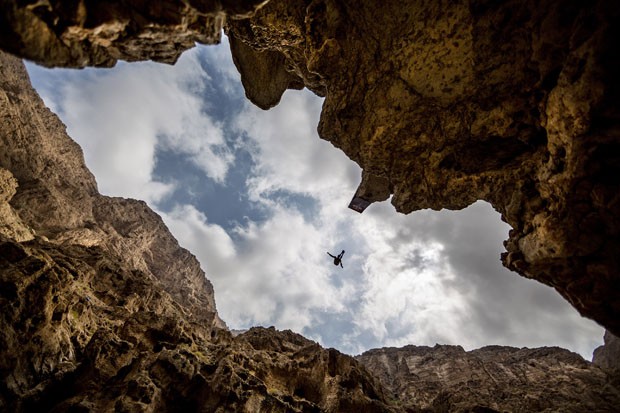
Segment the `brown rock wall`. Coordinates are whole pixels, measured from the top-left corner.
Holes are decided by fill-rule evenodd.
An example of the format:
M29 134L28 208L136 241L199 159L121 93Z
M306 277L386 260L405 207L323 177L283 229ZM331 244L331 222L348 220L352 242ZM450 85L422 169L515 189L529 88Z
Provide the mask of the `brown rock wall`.
M114 66L117 60L154 60L173 64L184 50L194 47L195 43L212 44L219 43L223 24L227 16L240 17L249 15L266 0L166 0L160 1L126 0L107 2L85 0L69 1L28 1L3 1L0 10L0 47L4 50L47 66L83 67L88 66Z
M0 235L0 302L4 311L0 315L0 409L4 411L27 412L38 411L90 411L173 412L198 411L221 412L237 411L262 412L389 412L379 383L355 360L336 351L323 349L317 344L291 332L279 332L274 329L253 329L233 339L228 331L211 329L208 324L195 322L188 309L175 302L160 284L141 271L125 269L105 248L79 245L57 245L39 239L19 244Z
M620 384L620 339L606 330L604 337L604 345L594 350L593 357L593 363L598 366L616 376L616 378Z
M445 412L586 412L612 412L620 401L620 390L612 377L598 367L582 359L579 355L557 347L533 349L491 346L467 352L460 346L436 346L432 347L412 346L371 350L357 357L386 387L388 393L404 411Z
M78 145L66 135L65 127L56 116L48 110L31 86L23 64L18 60L3 53L0 57L0 77L3 86L0 90L0 143L4 149L0 153L0 166L10 171L17 181L18 187L9 204L27 227L32 229L36 234L56 244L99 246L115 256L127 269L140 271L161 282L177 302L188 308L195 319L220 327L224 327L216 312L212 286L206 279L198 261L187 251L180 248L159 217L141 201L105 197L98 194L95 179L85 166L82 152Z
M9 171L0 167L0 234L20 242L30 240L34 238L33 231L25 225L19 216L11 206L9 202L16 193L17 185L17 181Z

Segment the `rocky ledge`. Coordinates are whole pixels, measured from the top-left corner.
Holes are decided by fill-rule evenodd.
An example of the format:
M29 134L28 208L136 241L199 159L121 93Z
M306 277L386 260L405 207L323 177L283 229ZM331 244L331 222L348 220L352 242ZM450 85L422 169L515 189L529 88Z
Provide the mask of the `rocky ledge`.
M357 357L385 386L387 395L406 411L459 412L595 412L613 412L620 401L620 394L612 376L568 350L552 347L531 349L500 346L490 346L467 352L460 346L437 345L433 347L409 346L401 348L385 348L368 351Z

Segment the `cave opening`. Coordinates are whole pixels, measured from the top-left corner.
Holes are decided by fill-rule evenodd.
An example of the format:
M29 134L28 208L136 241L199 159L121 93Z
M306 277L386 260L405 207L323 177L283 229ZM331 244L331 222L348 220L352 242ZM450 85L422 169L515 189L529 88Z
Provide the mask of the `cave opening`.
M350 355L381 346L459 344L469 349L491 344L525 346L560 345L590 358L592 350L602 342L602 329L582 317L550 288L505 270L498 259L509 228L488 204L479 202L462 211L420 211L407 216L397 214L387 202L372 205L361 216L346 207L360 180L360 168L329 143L319 139L316 130L323 100L306 91L287 91L278 106L266 112L247 103L225 41L221 46L198 47L184 54L175 66L147 63L120 63L115 69L49 70L27 65L34 84L48 106L62 118L70 135L84 150L87 166L95 173L102 194L144 199L164 220L181 245L196 255L214 286L218 312L232 329L246 329L254 325L273 325L280 329L290 329ZM325 251L346 249L348 256L345 268L338 272L325 258ZM503 142L507 159L512 159L529 150L521 142ZM481 165L459 165L457 160L445 160L445 167L477 168ZM494 169L501 160L490 160L482 167Z

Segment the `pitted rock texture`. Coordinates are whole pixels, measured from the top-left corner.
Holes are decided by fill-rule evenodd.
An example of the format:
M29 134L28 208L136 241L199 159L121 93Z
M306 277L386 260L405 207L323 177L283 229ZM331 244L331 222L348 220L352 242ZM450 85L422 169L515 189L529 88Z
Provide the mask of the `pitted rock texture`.
M364 364L385 385L388 398L392 398L397 406L408 412L566 412L611 412L616 410L620 402L620 388L604 370L584 360L579 355L557 347L532 349L497 346L490 346L467 352L460 346L436 346L432 347L412 346L371 350L355 358Z
M603 369L617 376L618 382L620 384L620 339L606 330L604 337L604 345L594 350L593 359L593 363L599 366Z
M30 240L34 238L34 232L26 225L23 222L19 216L9 203L15 194L17 187L17 181L9 171L0 167L0 233L10 239L14 239L19 242Z
M3 1L0 7L0 48L12 53L47 66L68 66L73 67L96 66L113 66L117 60L153 60L173 64L184 50L194 47L195 43L210 44L219 43L223 24L227 16L241 18L254 12L266 0L161 0L157 1L125 0L106 2L84 0L70 1Z
M0 300L3 310L0 316L0 410L15 412L71 411L182 412L389 412L379 384L357 361L334 350L323 350L319 345L291 332L279 332L272 329L253 329L234 338L227 330L218 330L192 320L187 310L176 303L162 287L142 272L125 270L104 248L75 245L56 245L39 239L16 244L0 235Z
M371 201L390 199L398 211L406 213L426 208L462 209L477 200L488 200L512 227L502 259L506 267L551 286L561 293L579 312L620 335L620 255L620 110L618 105L620 62L616 41L620 36L620 10L614 0L586 2L568 0L522 1L402 1L272 0L251 18L227 22L226 29L231 41L232 48L248 97L264 108L276 103L283 89L282 74L267 81L254 75L250 67L281 63L275 72L285 70L325 99L318 130L321 137L332 142L363 168L362 183L356 195ZM256 96L259 86L266 90Z

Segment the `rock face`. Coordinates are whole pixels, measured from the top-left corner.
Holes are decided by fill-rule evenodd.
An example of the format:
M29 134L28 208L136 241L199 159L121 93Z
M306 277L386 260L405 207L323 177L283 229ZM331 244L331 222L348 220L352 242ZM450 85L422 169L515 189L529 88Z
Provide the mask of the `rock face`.
M617 376L620 383L620 339L606 330L604 337L604 345L594 350L593 359L593 363L599 366L605 370Z
M148 208L144 202L102 196L98 194L94 178L85 166L81 148L65 134L65 127L56 116L48 110L31 86L21 62L3 54L0 63L0 120L2 129L0 135L0 167L6 182L3 207L9 213L8 217L19 215L21 226L15 226L14 232L31 232L57 245L78 245L103 248L127 271L142 271L146 277L160 282L178 304L186 308L197 322L220 327L224 326L216 313L212 286L206 279L198 261L187 251L180 248L159 217ZM23 235L18 241L29 239L34 235ZM19 186L15 192L15 180ZM3 227L11 228L7 222ZM12 221L16 218L2 218Z
M266 0L167 0L159 1L125 0L110 2L103 2L83 0L73 1L41 1L3 1L0 10L0 48L47 66L69 66L73 67L96 66L113 66L118 59L130 61L151 59L173 64L183 51L193 47L195 43L212 44L219 42L223 24L227 16L239 18L250 14Z
M44 411L106 411L157 412L161 411L334 412L389 412L380 385L357 361L334 350L326 350L299 335L267 329L253 329L234 338L217 315L212 288L193 255L180 248L159 217L142 202L99 195L92 174L86 169L80 148L66 135L64 125L46 108L31 86L21 61L0 53L0 231L0 410L21 412Z
M467 352L460 346L437 346L431 347L408 346L401 348L386 348L368 351L357 357L388 389L388 393L403 410L414 412L570 412L613 412L620 404L620 393L612 382L612 378L599 368L585 361L578 355L559 348L520 349L511 347L491 346Z
M103 248L74 245L59 246L40 240L17 243L0 236L0 280L3 311L0 321L2 353L0 357L0 410L13 412L66 411L186 412L191 411L220 412L388 412L380 387L375 379L356 361L333 350L324 350L315 343L293 333L257 328L234 338L225 330L215 330L193 321L186 308L179 306L161 286L142 272L123 269Z

